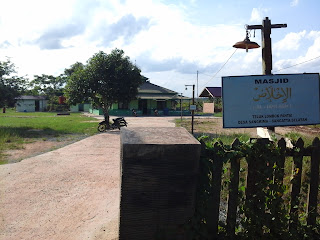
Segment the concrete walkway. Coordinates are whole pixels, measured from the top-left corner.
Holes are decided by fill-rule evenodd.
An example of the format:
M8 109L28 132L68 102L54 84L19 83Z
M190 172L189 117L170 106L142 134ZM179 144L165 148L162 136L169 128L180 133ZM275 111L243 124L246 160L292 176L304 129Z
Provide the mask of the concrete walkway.
M68 240L97 239L118 239L118 220L120 196L120 144L119 131L115 130L110 132L95 135L57 150L26 159L18 163L4 165L0 166L0 240L33 239ZM126 117L129 127L174 127L173 117Z

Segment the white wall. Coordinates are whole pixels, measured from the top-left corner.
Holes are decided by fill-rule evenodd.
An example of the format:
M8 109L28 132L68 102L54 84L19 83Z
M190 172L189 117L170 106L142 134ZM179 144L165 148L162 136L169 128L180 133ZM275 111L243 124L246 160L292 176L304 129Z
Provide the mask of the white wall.
M77 105L73 105L71 106L70 107L70 111L73 112L79 112L79 106Z
M214 113L214 103L203 103L203 113Z
M34 112L35 110L35 100L17 100L16 107L16 111L19 112L23 112L25 111L30 112Z
M35 101L37 100L17 100L16 107L16 111L19 112L25 112L23 111L30 112L35 112ZM47 107L47 100L39 100L39 111L45 111Z

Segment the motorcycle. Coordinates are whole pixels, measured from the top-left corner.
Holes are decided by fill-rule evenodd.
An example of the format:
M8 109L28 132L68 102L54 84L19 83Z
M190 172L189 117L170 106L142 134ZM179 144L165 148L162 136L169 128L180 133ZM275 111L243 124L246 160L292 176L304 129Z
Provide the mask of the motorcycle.
M112 124L107 124L107 122L105 121L100 122L98 126L98 130L99 132L103 132L107 130L112 130L118 128L120 130L121 127L126 126L126 128L128 124L127 124L126 120L122 117L113 119L112 118L113 122Z

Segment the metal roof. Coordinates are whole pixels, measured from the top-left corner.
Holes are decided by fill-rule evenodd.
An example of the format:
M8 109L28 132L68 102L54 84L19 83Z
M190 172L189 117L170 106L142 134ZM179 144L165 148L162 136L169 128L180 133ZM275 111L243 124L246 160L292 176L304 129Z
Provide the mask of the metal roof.
M188 100L193 99L188 97L187 97L176 94L177 95L168 95L152 94L138 94L137 97L139 99L148 99L161 101L166 100L180 100L180 99L184 100Z
M144 82L138 89L138 93L139 95L146 94L150 94L150 93L154 94L158 94L163 95L163 94L168 95L175 95L178 93L176 92L159 86L151 83L149 82Z
M34 96L25 95L17 97L14 99L19 100L47 100L47 97L45 96Z
M199 96L200 97L221 97L222 95L222 88L220 87L206 87L201 93Z

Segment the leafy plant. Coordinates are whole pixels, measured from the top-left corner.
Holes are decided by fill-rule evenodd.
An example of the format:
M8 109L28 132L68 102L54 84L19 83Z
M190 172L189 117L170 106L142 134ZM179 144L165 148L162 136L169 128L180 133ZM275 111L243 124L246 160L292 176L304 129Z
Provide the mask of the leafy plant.
M271 142L262 144L260 141L240 141L236 148L229 145L223 144L221 140L213 140L206 136L202 136L198 139L203 143L203 152L200 162L200 171L197 190L196 207L194 215L188 222L185 227L191 239L291 239L319 239L320 235L320 224L319 219L315 226L307 225L305 208L307 187L308 177L303 177L302 192L300 196L300 202L305 204L297 204L298 224L293 228L288 229L293 217L290 213L290 205L291 201L289 191L291 183L283 179L285 171L281 163L280 159L284 159L284 153L275 143ZM216 173L213 168L214 161L223 161L222 188L221 196L227 194L230 189L230 179L232 176L229 163L237 158L240 163L240 167L238 191L238 204L237 219L234 234L228 232L226 222L220 220L217 230L217 236L212 235L212 226L210 225L212 210L212 193L213 177Z

